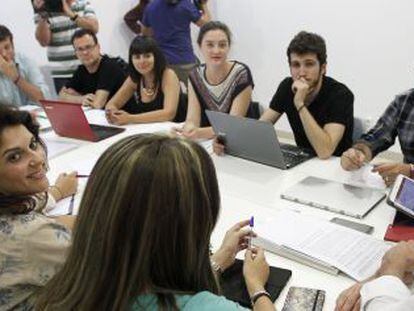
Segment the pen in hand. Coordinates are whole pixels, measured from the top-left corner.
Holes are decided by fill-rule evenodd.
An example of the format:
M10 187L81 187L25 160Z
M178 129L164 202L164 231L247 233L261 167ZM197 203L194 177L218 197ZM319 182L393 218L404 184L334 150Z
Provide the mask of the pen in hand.
M76 178L89 178L89 175L79 174L78 175L77 173Z
M68 215L73 215L74 204L75 194L72 194L71 199L69 205Z
M250 221L249 219L249 223L250 231L248 241L248 249L250 250L252 249L252 245L251 241L252 243L253 234L254 220L254 216L251 216Z

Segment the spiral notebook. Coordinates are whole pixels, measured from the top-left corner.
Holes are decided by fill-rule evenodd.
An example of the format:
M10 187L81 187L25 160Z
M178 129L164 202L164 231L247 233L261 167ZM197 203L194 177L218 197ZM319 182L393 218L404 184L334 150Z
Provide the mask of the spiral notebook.
M298 183L291 187L281 194L281 198L302 204L321 209L336 213L361 219L385 198L386 194L383 190L367 188L319 178L311 176L305 178Z

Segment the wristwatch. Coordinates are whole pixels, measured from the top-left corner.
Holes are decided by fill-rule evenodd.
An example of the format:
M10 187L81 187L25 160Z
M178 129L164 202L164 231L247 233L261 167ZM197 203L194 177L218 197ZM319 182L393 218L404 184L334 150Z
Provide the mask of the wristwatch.
M409 177L413 179L414 177L414 164L409 164L410 166L410 170Z
M271 301L271 297L269 293L265 290L261 290L256 292L250 297L251 303L251 305L254 306L254 305L259 298L263 296L265 296L269 298Z

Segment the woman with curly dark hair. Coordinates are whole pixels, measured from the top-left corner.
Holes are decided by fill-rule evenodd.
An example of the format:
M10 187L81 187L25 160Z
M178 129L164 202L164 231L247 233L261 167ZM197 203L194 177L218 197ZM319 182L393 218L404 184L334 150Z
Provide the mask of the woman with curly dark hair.
M59 200L76 192L77 182L75 173L67 174L61 174L56 181L55 185L49 187L49 183L46 176L47 166L46 149L39 137L39 128L29 113L12 109L0 104L0 306L1 310L17 309L28 310L33 306L35 290L43 286L57 272L64 262L71 235L70 229L73 224L73 216L64 216L53 219L44 215L43 211Z

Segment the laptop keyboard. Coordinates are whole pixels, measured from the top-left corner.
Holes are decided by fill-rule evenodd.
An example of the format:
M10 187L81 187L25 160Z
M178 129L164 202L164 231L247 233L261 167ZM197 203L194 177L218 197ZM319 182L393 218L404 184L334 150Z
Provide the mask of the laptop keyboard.
M296 146L287 144L281 144L281 150L283 154L284 160L288 167L291 167L296 165L304 161L313 157L313 155L305 150Z

